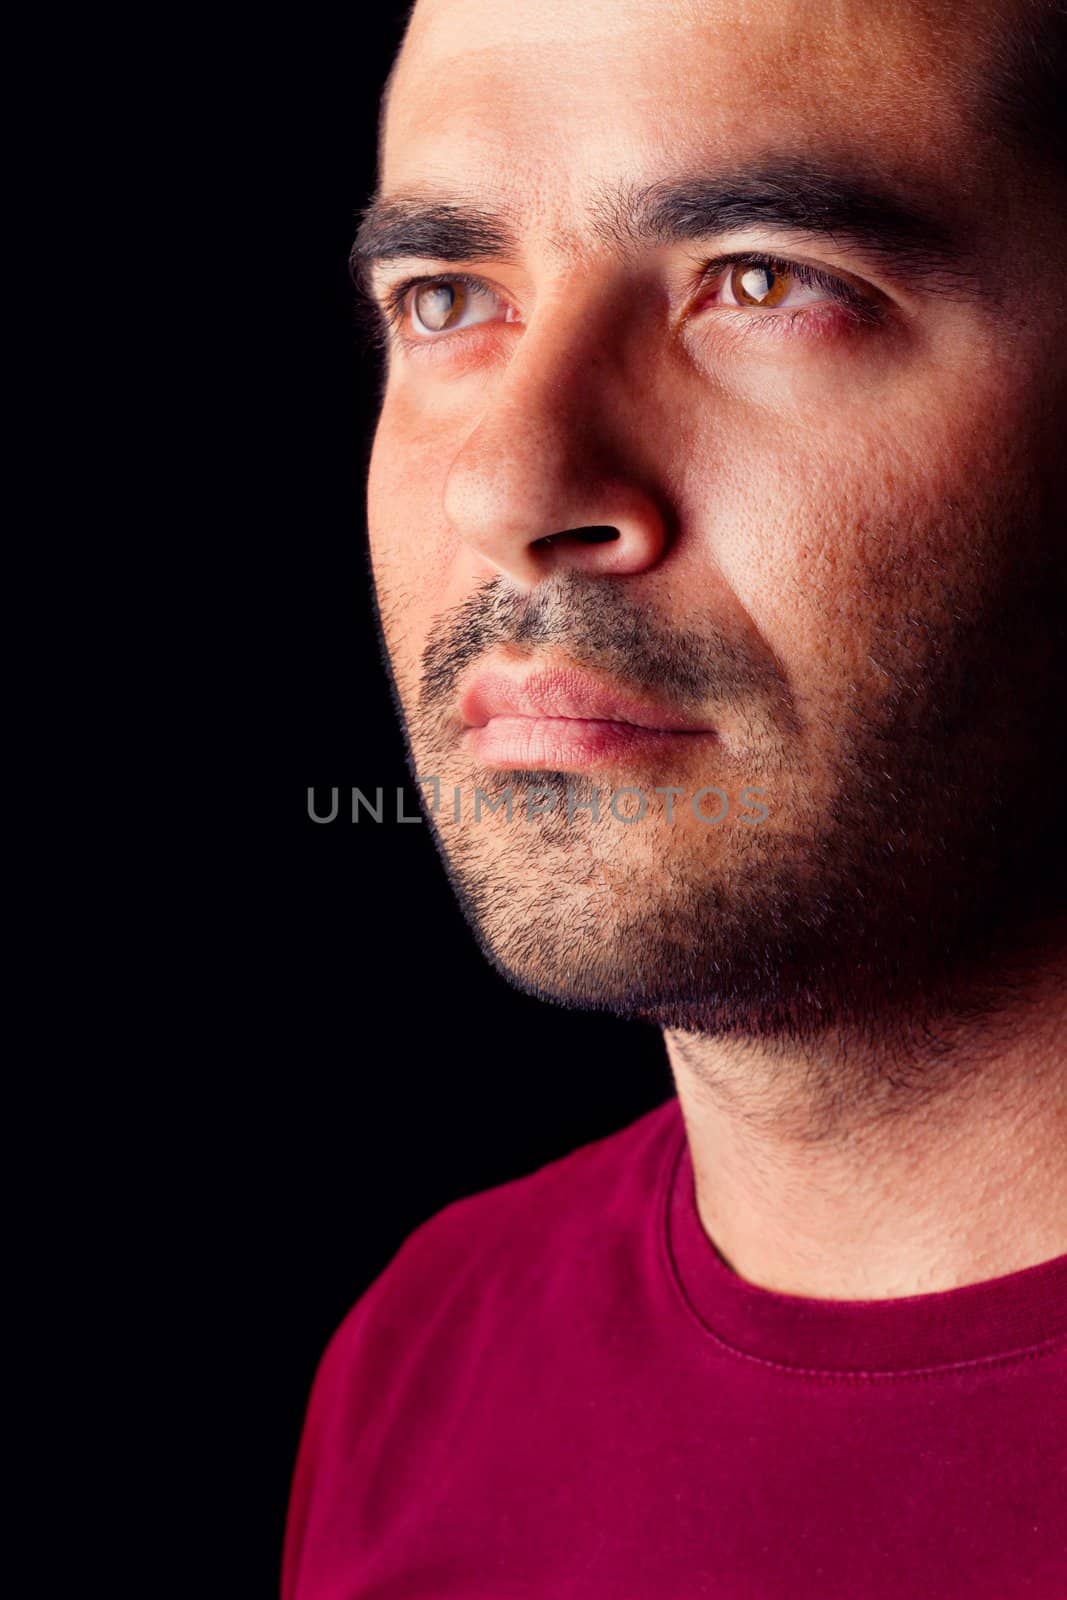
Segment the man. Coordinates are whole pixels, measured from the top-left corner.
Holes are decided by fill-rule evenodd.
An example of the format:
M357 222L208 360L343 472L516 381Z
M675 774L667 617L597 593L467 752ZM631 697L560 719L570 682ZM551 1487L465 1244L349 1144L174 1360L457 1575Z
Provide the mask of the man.
M417 1229L330 1341L310 1400L288 1513L285 1600L524 1597L1054 1600L1067 1595L1067 1034L1063 709L1067 166L1051 113L1061 82L1065 11L1052 0L766 0L545 0L537 6L417 0L383 109L379 192L361 219L353 265L380 319L386 367L367 495L380 623L412 760L451 880L487 957L520 988L553 1001L660 1023L678 1096L629 1127L520 1179L455 1203Z

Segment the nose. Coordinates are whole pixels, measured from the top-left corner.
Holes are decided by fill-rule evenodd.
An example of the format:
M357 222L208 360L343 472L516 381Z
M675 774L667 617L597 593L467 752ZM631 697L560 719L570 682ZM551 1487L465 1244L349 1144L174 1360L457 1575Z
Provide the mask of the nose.
M530 323L507 362L487 382L483 412L450 466L444 489L444 511L448 524L466 545L521 588L531 587L566 566L602 576L636 574L657 563L667 544L666 511L639 466L649 430L638 426L632 375L627 379L609 334L592 333L578 306L564 313L558 301Z

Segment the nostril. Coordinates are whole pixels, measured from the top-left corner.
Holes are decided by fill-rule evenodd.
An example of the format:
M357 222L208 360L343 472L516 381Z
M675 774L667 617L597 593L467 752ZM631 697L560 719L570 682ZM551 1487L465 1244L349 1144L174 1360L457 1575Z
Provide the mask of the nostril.
M595 525L546 536L534 541L533 548L549 547L555 542L562 539L570 539L583 544L597 544L617 540L620 536L618 528L608 525Z

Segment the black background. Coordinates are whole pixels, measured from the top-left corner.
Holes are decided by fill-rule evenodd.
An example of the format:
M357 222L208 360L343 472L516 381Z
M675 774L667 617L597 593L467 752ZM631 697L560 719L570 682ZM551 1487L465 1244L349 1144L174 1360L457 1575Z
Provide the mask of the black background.
M300 21L275 38L250 40L244 93L236 96L234 202L240 216L237 306L250 339L242 391L231 397L236 457L243 484L224 553L239 566L230 673L241 687L219 751L227 791L213 802L214 884L201 914L224 959L196 977L223 1002L210 1044L224 1064L227 1254L243 1296L238 1337L227 1350L235 1384L252 1397L255 1452L263 1489L258 1546L241 1563L249 1594L276 1583L289 1481L313 1372L331 1332L414 1227L452 1200L513 1178L626 1125L674 1092L658 1032L544 1004L516 992L486 963L457 908L426 826L350 820L350 791L405 788L407 814L419 814L373 628L366 557L364 481L377 404L377 359L358 330L347 262L358 210L374 189L378 97L400 37L402 8L381 6L373 21ZM325 814L334 785L341 791L339 819L319 826L308 817L308 786Z

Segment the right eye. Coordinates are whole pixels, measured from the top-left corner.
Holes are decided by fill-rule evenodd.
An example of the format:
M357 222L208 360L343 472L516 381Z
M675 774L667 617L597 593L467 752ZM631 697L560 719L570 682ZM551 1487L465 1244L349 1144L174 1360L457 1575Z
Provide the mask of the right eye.
M461 275L408 280L389 295L394 325L400 326L409 319L411 332L418 337L431 340L442 335L491 320L500 307L498 297L478 280Z

